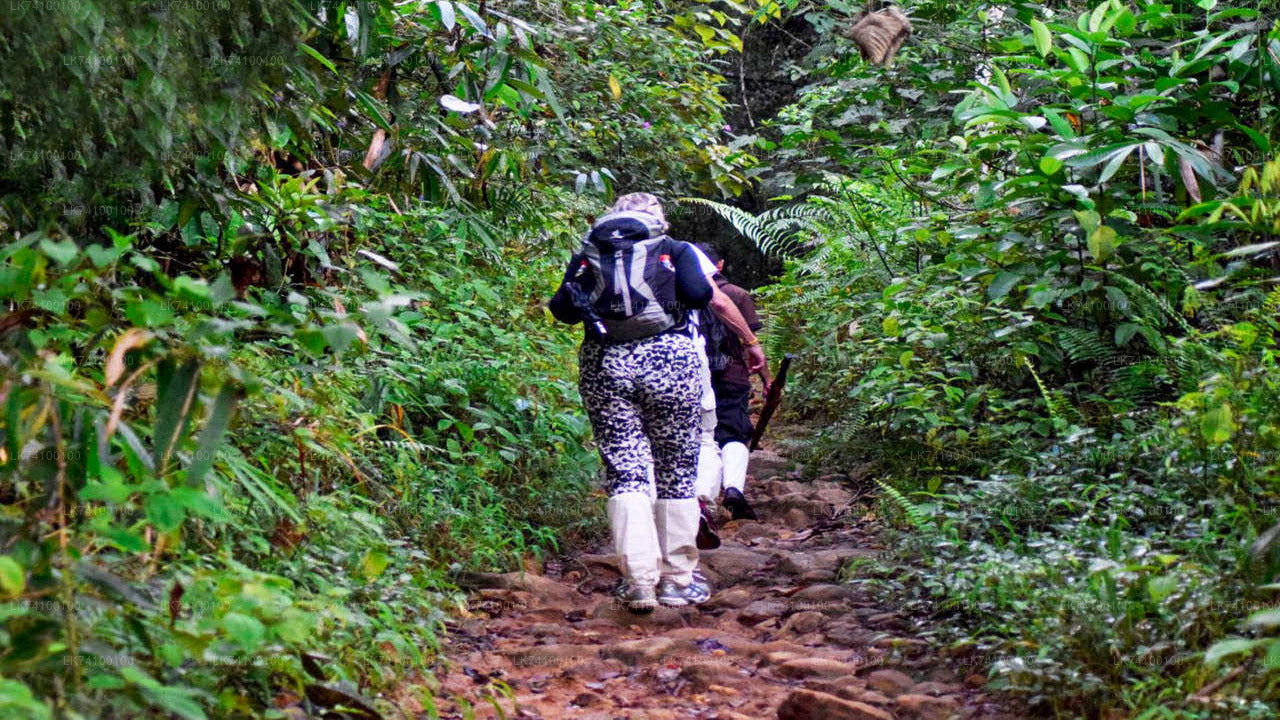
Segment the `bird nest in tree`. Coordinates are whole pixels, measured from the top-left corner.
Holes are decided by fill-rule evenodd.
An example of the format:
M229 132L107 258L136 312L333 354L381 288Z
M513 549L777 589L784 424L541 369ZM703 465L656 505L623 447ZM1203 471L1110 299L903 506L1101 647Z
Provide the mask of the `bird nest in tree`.
M905 41L911 36L913 29L909 19L896 7L891 7L862 15L844 34L859 46L863 58L879 65L886 66L891 64L896 54Z

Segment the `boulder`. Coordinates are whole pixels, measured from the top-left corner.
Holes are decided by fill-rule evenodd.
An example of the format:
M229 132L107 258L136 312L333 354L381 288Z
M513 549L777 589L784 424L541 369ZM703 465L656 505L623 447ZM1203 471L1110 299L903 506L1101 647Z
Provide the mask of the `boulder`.
M775 671L780 676L797 679L802 679L812 677L839 677L851 675L857 670L857 666L831 659L810 657L788 660L778 665Z
M676 640L661 636L644 638L616 643L601 650L601 656L608 658L613 658L630 665L638 665L654 663L666 656L681 650L688 651L692 649L692 643L682 643Z
M676 627L685 625L685 618L679 610L670 607L660 606L650 613L644 614L636 614L629 611L626 607L616 600L610 599L598 604L591 614L591 618L612 621L616 626L629 627L633 625L641 627Z
M891 714L881 709L859 702L845 700L829 694L800 689L792 692L777 709L777 720L895 720Z
M875 629L888 630L907 630L908 624L899 614L892 612L884 612L872 615L867 618L865 622L867 626Z
M664 636L691 646L693 652L710 657L729 654L748 656L760 645L756 641L737 633L725 631L717 628L688 627L665 631Z
M757 521L744 520L726 522L721 529L721 536L744 544L756 538L776 538L780 532L774 527Z
M859 696L866 691L865 680L854 676L844 676L836 678L812 678L806 682L806 688L828 694L835 695L844 699L862 701ZM886 699L886 704L892 704L891 700Z
M773 651L763 652L760 656L760 664L763 666L777 666L793 660L803 659L807 657L804 653L793 650L771 650Z
M788 607L786 602L778 599L763 599L752 602L742 609L738 617L739 622L746 625L754 625L765 620L776 618L784 614Z
M907 720L951 720L960 716L960 703L954 697L936 697L919 694L904 694L898 696L895 700L899 716Z
M800 530L811 526L812 522L808 514L803 510L799 508L791 508L785 514L782 521L788 528L795 530Z
M786 620L783 629L792 631L802 635L819 630L827 624L828 620L827 616L820 612L812 610L806 610L794 614Z
M743 587L731 587L718 592L709 599L702 607L708 609L735 609L745 607L755 599L758 593L754 589Z
M501 650L500 654L506 657L516 668L547 668L568 666L599 659L599 649L593 645L563 644L551 644L522 648Z
M818 564L814 557L807 553L797 552L795 553L786 553L781 556L776 565L776 572L789 575L802 575L813 570L818 568Z
M911 690L912 694L937 696L957 694L963 692L963 688L956 684L931 681L917 683Z
M813 609L824 610L829 607L834 606L843 612L847 612L850 608L849 602L854 598L854 592L846 586L826 583L810 586L794 594L791 598L794 607L808 602L816 607L796 609Z
M725 545L718 549L700 554L704 569L714 574L718 584L725 586L734 585L748 579L752 573L764 570L772 563L773 557L768 553L732 545Z
M892 697L910 692L915 684L911 677L898 670L886 668L873 671L867 677L867 683L869 687Z
M750 453L749 468L752 474L758 478L766 478L783 473L791 466L791 462L786 458L766 449L761 449Z
M740 669L726 662L705 661L692 663L684 666L681 670L680 677L688 681L695 691L702 692L713 686L720 686L731 687L740 686L746 677L745 673Z
M459 586L483 589L503 589L527 592L539 597L558 602L573 602L581 598L573 588L541 575L525 572L511 572L507 573L467 573L459 577Z

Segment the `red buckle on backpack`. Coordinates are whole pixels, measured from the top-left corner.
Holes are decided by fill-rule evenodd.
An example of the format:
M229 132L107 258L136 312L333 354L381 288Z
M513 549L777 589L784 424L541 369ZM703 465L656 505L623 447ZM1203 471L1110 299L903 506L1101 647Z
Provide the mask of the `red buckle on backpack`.
M666 254L662 254L659 258L659 262L665 267L670 270L674 271L675 269L671 261L670 255Z

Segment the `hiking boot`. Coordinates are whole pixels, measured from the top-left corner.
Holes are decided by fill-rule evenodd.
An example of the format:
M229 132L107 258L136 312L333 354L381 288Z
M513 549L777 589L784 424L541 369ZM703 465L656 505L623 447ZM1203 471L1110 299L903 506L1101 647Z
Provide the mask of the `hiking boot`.
M699 501L700 514L699 525L696 540L696 545L699 550L709 550L719 548L721 544L721 540L716 531L714 520L706 503Z
M653 611L658 605L655 589L651 586L633 586L624 580L619 585L616 593L618 598L627 608L631 612L637 614L647 614Z
M730 487L725 489L724 494L723 504L731 513L733 520L758 520L757 515L741 491L735 488Z
M711 595L710 587L704 580L700 580L696 577L688 586L680 586L672 578L663 578L660 582L657 589L657 602L666 606L676 607L701 604L707 601Z

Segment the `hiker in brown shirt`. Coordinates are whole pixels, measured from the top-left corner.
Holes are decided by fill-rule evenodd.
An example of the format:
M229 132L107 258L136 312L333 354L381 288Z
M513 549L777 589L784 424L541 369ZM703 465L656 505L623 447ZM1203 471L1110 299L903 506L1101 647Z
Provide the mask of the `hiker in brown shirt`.
M723 489L723 504L731 512L733 519L756 519L756 515L745 496L745 484L749 453L748 446L754 430L748 408L748 402L751 392L751 373L744 359L744 350L738 338L711 319L701 330L706 342L716 406L715 442L720 448L720 473L713 467L700 467L698 495L704 502L715 503ZM763 326L756 312L754 300L748 291L731 283L718 272L713 279L721 291L733 301L754 333ZM710 244L697 244L698 248L722 271L724 264L723 258ZM764 370L759 374L767 389L768 379Z

